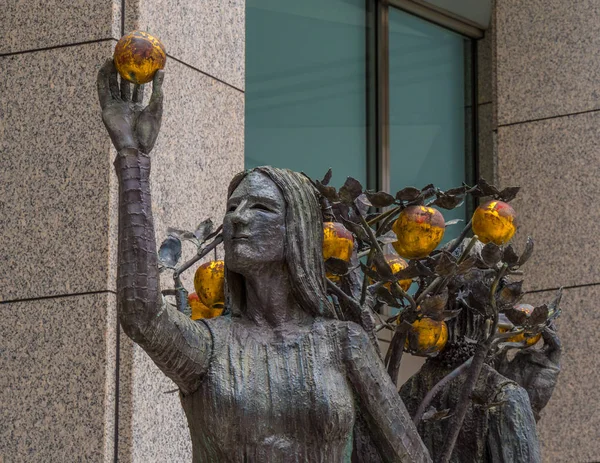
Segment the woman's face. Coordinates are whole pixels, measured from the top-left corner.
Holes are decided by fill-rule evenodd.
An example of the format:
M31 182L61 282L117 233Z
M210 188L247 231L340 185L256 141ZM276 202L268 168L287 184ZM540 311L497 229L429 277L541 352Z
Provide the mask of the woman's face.
M223 224L223 233L225 253L225 263L229 270L244 275L248 275L261 268L266 264L280 263L284 262L285 232L285 220L286 208L283 196L279 189L268 176L259 172L251 172L242 180L228 200L226 213Z

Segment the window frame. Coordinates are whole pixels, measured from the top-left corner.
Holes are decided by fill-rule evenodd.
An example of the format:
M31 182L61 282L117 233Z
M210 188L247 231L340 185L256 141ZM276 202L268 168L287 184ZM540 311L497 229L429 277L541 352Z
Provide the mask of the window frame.
M483 38L483 31L474 25L451 16L434 7L409 0L366 0L367 56L366 70L367 74L367 151L366 155L367 169L367 188L390 192L390 127L389 52L390 48L389 37L389 7L396 8L417 17L462 35L466 39L465 70L466 94L470 96L468 118L465 122L465 181L470 184L474 183L478 176L479 147L478 142L478 82L477 39ZM469 196L466 206L466 215L470 216L476 206Z

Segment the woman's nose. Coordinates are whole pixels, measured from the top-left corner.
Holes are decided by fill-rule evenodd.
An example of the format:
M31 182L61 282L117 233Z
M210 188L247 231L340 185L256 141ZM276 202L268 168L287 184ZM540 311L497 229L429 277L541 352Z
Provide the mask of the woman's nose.
M231 214L231 219L232 223L241 224L248 224L248 209L244 202L239 204Z

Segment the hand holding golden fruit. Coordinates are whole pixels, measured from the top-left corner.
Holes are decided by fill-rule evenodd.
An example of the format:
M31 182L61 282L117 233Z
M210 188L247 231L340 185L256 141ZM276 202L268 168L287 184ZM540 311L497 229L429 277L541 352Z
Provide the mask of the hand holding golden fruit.
M443 321L437 321L430 318L423 318L412 323L410 331L408 333L405 345L405 349L414 355L421 356L427 356L441 351L445 346L448 340L448 329L447 324Z
M136 30L122 37L118 42L114 51L114 58L115 66L122 78L139 85L150 82L153 78L156 71L164 68L166 61L166 52L162 43L156 38L145 32Z
M479 206L473 214L472 223L473 233L477 235L480 241L483 243L493 242L497 245L502 245L508 242L513 236L516 230L516 214L513 208L509 204L502 201L495 200L491 200Z
M117 151L121 152L126 149L134 149L146 154L151 152L158 136L161 124L163 104L163 98L162 85L164 77L164 70L158 70L153 77L152 94L147 107L142 106L142 92L139 88L132 93L129 82L122 80L120 89L114 59L107 59L98 74L97 87L99 99L102 110L102 119L105 126Z
M506 338L506 342L519 343L525 341L527 347L535 345L541 338L543 334L539 333L534 335L526 330L507 339ZM531 305L522 303L514 307L514 309L523 313L528 317L533 313L534 307ZM510 330L504 327L499 327L498 330L500 333L504 333Z
M398 218L394 223L392 229L399 239L391 244L399 255L407 259L419 259L428 256L437 246L442 240L445 230L445 222L441 213L437 210L433 208L424 206L409 206L401 212Z
M220 260L205 263L198 267L195 274L194 281L194 286L200 301L206 306L211 309L223 309L225 300L224 291L224 261Z

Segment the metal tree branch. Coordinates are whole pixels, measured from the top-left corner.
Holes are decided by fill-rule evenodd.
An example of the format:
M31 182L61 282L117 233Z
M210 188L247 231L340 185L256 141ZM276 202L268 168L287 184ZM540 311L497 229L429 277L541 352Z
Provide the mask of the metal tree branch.
M427 394L419 406L413 418L413 422L418 426L424 414L431 402L435 397L448 383L461 375L472 363L474 357L472 357L466 361L447 375L436 384Z

